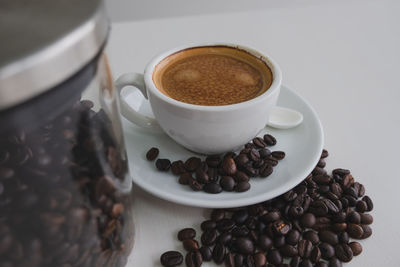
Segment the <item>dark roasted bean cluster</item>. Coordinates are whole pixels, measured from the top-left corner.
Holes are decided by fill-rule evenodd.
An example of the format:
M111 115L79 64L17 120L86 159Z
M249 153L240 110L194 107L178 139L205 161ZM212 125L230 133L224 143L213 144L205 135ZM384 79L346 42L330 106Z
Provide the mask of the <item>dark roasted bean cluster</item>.
M342 266L342 262L349 262L363 251L360 243L350 239L365 239L372 235L371 225L374 217L367 213L373 209L373 202L365 193L365 189L363 185L355 181L349 170L343 169L335 169L330 176L324 169L328 152L323 150L321 158L313 172L300 184L284 194L266 202L246 207L229 209L216 209L212 211L209 219L204 221L200 225L202 232L199 238L200 244L196 239L196 231L191 228L182 229L178 234L178 239L183 242L183 246L187 253L185 259L186 267L200 267L203 262L210 261L230 267L329 267L335 267ZM170 259L164 256L161 260L162 265L170 267L180 265L183 261L183 255L176 251L171 253Z
M89 101L79 101L64 113L51 122L33 129L20 129L16 132L0 135L0 266L18 267L22 266L39 267L73 267L124 266L133 243L133 227L129 201L115 185L124 180L127 173L127 166L124 151L120 151L113 134L111 122L103 110L96 112L92 111L93 103Z
M284 159L285 155L284 151L270 151L267 147L276 145L276 140L272 135L266 134L264 138L258 137L254 138L252 142L246 144L244 148L237 154L233 152L229 152L224 155L214 155L206 157L203 162L201 158L195 157L191 157L185 161L180 160L172 162L168 159L158 158L155 163L156 167L159 171L170 171L175 175L179 176L178 182L183 185L187 185L194 191L203 191L208 193L215 194L225 191L245 192L249 190L251 186L249 182L250 178L255 177L265 178L272 174L274 168L278 163L278 161ZM147 152L146 157L149 161L155 160L159 154L159 150L153 147Z

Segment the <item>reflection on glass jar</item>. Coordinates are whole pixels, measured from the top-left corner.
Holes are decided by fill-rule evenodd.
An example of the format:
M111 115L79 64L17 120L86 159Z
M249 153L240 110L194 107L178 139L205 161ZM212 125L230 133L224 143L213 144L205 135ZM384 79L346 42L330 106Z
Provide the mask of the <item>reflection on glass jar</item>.
M119 108L105 56L101 54L72 77L51 90L22 104L0 112L0 119L3 125L0 130L0 266L87 267L109 266L123 267L132 248L134 236L130 193L132 184L128 172L128 167L119 114Z

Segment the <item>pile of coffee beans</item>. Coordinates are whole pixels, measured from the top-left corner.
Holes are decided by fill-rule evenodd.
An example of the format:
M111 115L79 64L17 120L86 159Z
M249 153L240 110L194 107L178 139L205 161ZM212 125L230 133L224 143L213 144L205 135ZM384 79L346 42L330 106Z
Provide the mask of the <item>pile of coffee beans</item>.
M56 266L71 267L125 266L133 243L133 227L129 196L117 189L116 185L126 179L127 169L125 154L114 137L110 119L103 110L96 112L92 110L93 103L89 101L79 101L54 120L43 125L39 125L33 129L24 129L22 125L16 130L0 133L0 266L18 267L22 266L39 267L52 267Z
M265 178L272 174L274 168L285 156L285 152L281 151L272 151L266 147L274 146L277 142L275 138L270 134L266 134L263 138L259 137L254 138L251 142L247 143L243 149L237 154L233 152L229 152L224 155L213 155L206 157L204 161L198 157L190 157L185 162L181 160L172 162L168 159L160 158L155 161L156 168L160 171L170 171L175 175L179 176L178 182L183 185L187 185L194 191L198 191L202 190L207 193L216 194L225 191L244 192L249 190L251 186L249 182L250 178L255 177ZM158 148L153 147L147 152L146 156L147 160L152 161L158 157L159 152Z
M300 184L286 193L271 200L258 204L245 207L229 209L216 209L211 212L210 219L203 221L201 227L200 243L196 238L196 231L191 228L182 229L177 235L187 253L184 259L187 267L199 267L204 262L211 261L231 267L271 267L275 266L284 267L335 267L342 266L342 262L349 262L363 251L361 244L355 240L368 238L372 233L371 225L374 217L367 213L373 209L373 202L365 193L365 189L363 185L355 181L349 170L343 169L335 169L330 176L324 169L328 153L325 149L318 164L309 176ZM183 261L183 255L177 251L169 251L160 256L161 265L170 267L180 265Z

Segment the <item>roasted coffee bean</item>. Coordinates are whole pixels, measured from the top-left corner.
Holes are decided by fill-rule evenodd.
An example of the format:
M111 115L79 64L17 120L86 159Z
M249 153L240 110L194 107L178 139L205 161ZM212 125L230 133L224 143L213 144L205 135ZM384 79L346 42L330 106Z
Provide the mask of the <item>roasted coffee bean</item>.
M372 234L372 228L368 225L361 225L361 226L363 230L363 234L361 238L362 239L364 239L370 237Z
M214 209L213 211L212 209L211 216L210 214L211 220L212 220L216 222L220 221L225 218L226 214L224 210L222 209Z
M264 163L270 165L274 167L278 165L278 160L273 157L269 157L269 158L264 159Z
M179 160L177 161L172 162L171 166L171 170L174 175L178 175L182 174L186 172L183 161Z
M310 256L310 258L311 262L316 263L320 261L321 257L321 253L320 249L316 246L312 249Z
M220 243L218 243L213 247L212 257L215 263L219 264L223 263L225 256L225 250L226 252L225 246Z
M255 167L254 169L251 165L247 165L242 168L243 172L245 172L248 176L253 177L255 177L257 173Z
M169 159L157 159L156 164L157 169L160 171L168 171L170 169L171 163Z
M272 248L273 244L273 240L266 235L260 235L258 239L258 245L263 251L267 251Z
M201 236L201 241L203 245L208 246L214 245L216 241L217 237L217 233L215 229L211 229L204 232L203 233Z
M342 263L341 262L338 258L334 257L332 257L329 261L329 267L342 267Z
M344 243L347 244L349 241L349 236L347 232L342 232L338 234L338 238L340 243Z
M332 225L332 230L337 233L339 233L345 231L347 227L347 224L345 223L336 223Z
M349 223L346 230L350 237L357 239L361 239L364 233L364 232L363 228L359 225L357 224Z
M312 177L313 181L320 185L328 185L331 181L331 177L329 175L325 174L319 174L321 175L317 175Z
M234 179L230 176L222 176L220 180L220 185L223 190L229 192L234 190L235 184L236 184Z
M273 212L270 212L266 214L261 216L260 219L262 221L265 223L268 223L276 221L280 219L281 217L280 218L280 213L276 211L271 211Z
M275 248L279 248L285 245L285 237L283 236L275 236L273 240L273 243Z
M285 235L289 232L291 228L290 225L287 224L282 221L275 221L273 225L273 230L276 234L281 235Z
M187 267L199 267L201 266L203 261L201 253L198 251L192 251L188 253L187 254L185 258L185 262Z
M317 164L318 167L323 168L326 166L326 163L324 159L320 159Z
M292 200L296 199L297 195L297 193L292 190L289 191L284 194L283 195L284 200L289 202L290 201L294 201Z
M259 151L260 158L264 159L270 157L271 155L271 151L269 149L265 148L261 149Z
M246 165L249 161L249 159L247 155L247 152L246 154L242 153L240 154L235 158L235 163L236 161L237 166L241 166L242 167Z
M287 244L284 244L279 250L282 256L285 257L293 257L297 255L298 255L298 250L295 246Z
M267 259L266 260L266 255L264 253L260 252L259 252L255 254L254 254L253 258L255 263L255 266L258 267L264 267L262 266L266 265Z
M272 146L276 145L277 141L272 135L268 134L265 134L263 138L264 140L267 145L268 146Z
M232 236L231 233L227 232L223 232L225 233L220 234L217 239L217 242L224 245L228 243L232 240Z
M279 251L275 249L272 249L267 252L267 261L272 264L277 265L282 263L283 259Z
M350 171L346 169L338 168L336 170L335 168L332 172L333 175L338 175L342 177L344 177L346 175L350 174Z
M315 267L329 267L329 264L327 262L321 261L317 263L316 262Z
M341 210L329 199L324 199L322 200L328 209L328 212L332 214L335 214L339 212Z
M238 237L234 242L234 246L237 250L239 253L247 255L247 254L251 254L254 252L255 248L253 243L252 240L246 237Z
M192 172L196 170L201 164L202 163L200 158L196 157L191 157L185 161L184 166L187 171Z
M354 256L359 256L357 255L361 254L362 250L362 245L358 242L354 242L356 241L352 242L351 242L348 244L352 251Z
M215 168L208 168L207 173L207 174L209 177L210 182L217 182L219 178L218 170Z
M315 201L314 201L311 206L309 210L309 212L311 212L315 214L317 216L323 216L327 215L329 211L327 206L326 206L325 202L320 199L319 199Z
M304 210L303 207L299 206L292 206L291 208L290 206L288 213L290 216L291 217L296 218L302 216L304 214Z
M357 203L357 199L351 196L347 195L343 195L341 200L342 201L343 207L355 207L356 203ZM343 199L345 199L347 203L344 203L342 200Z
M202 246L199 250L200 254L201 253L203 261L211 261L212 259L212 251L210 247L206 246Z
M190 181L194 179L193 178L191 174L189 173L184 173L180 175L179 180L178 180L180 184L185 185L189 185Z
M296 245L300 239L300 232L294 229L293 229L289 231L285 238L287 244L292 245Z
M325 149L324 148L321 154L321 158L325 158L329 156L329 152Z
M147 160L152 161L156 159L159 153L159 149L155 147L151 147L153 148L149 149L147 153L146 152L146 156Z
M256 169L259 169L262 165L263 167L264 161L263 159L259 159L258 161L253 162L252 166Z
M183 241L187 239L192 239L196 236L196 232L195 229L191 228L184 228L178 232L178 240Z
M221 193L222 192L222 188L219 184L215 183L208 183L203 186L203 190L208 193L215 194Z
M355 211L351 211L347 216L347 220L349 223L360 224L361 220L361 216L360 213L359 213Z
M205 160L205 161L209 167L215 168L218 167L221 161L221 159L219 155L210 155L212 156L207 156Z
M314 176L327 174L326 170L322 168L318 167L315 167L312 172L313 177Z
M368 225L373 223L373 217L369 214L363 213L361 214L360 215L360 222L361 224L365 224Z
M354 179L352 175L350 174L348 174L344 176L342 182L343 189L344 188L348 188L353 185L354 181Z
M271 153L272 157L273 157L278 160L281 160L285 158L285 152L281 151L274 151Z
M322 243L318 246L321 252L321 257L327 260L328 260L334 256L335 254L335 252L334 247L327 243Z
M243 266L244 262L244 256L240 254L236 254L234 257L234 259L235 267L242 266Z
M251 149L248 155L250 160L253 161L258 161L260 159L260 155L257 149Z
M222 163L222 167L226 174L229 175L234 175L236 173L237 169L236 164L232 157L225 157Z
M184 249L185 247L185 250L189 251L189 252L198 250L199 249L199 245L197 241L193 239L186 239L182 242Z
M299 267L300 265L301 260L300 256L296 256L292 258L290 262L290 267Z
M353 253L350 247L346 244L339 244L335 246L335 254L338 259L344 262L348 262L352 260L353 256Z
M367 203L365 201L361 200L357 201L357 202L355 207L357 211L362 213L366 211L367 211L368 207L367 208Z
M312 262L308 259L303 259L300 264L299 266L302 267L313 267L313 266Z
M298 244L298 253L301 258L309 258L310 255L313 247L311 242L308 240L302 239L304 240L300 240Z
M195 172L195 176L198 182L203 184L207 184L209 182L209 178L207 173L203 170L200 168L198 168Z
M342 195L343 191L340 185L341 184L339 184L335 182L336 183L332 183L330 186L331 192L337 196L340 197Z
M257 137L253 139L253 142L255 146L259 148L263 148L267 146L267 144L262 138L258 137Z
M194 179L190 179L192 180L189 180L189 185L193 191L199 191L203 189L203 185L198 182L198 181Z
M367 204L367 208L366 211L372 211L373 209L373 203L370 197L369 196L365 196L362 198L362 202L363 201Z
M311 228L315 225L316 221L314 214L310 213L305 213L301 218L300 222L302 226L307 228Z
M217 228L219 232L224 232L232 230L235 226L235 222L231 219L226 218L219 220L217 223Z
M248 182L250 178L249 177L247 174L241 171L237 171L235 175L235 180L238 182Z
M204 231L208 230L215 229L217 224L216 223L215 221L211 220L205 220L207 221L203 221L201 224L201 229Z
M164 253L163 253L160 258L160 261L163 266L170 267L176 266L180 265L183 261L183 256L180 252L176 251L168 251Z
M320 240L319 239L318 233L314 231L310 230L311 231L307 231L303 233L303 238L310 241L313 245L317 245L318 244Z
M246 226L242 225L243 226L238 226L233 228L231 232L234 237L244 237L248 235L250 231L249 230Z
M328 230L324 230L319 232L319 238L321 242L325 242L333 246L337 244L339 242L337 234L336 234L333 232Z
M358 198L358 193L354 187L348 187L350 188L346 188L344 191L344 193L351 196L355 198Z
M244 192L249 190L251 186L250 183L246 182L240 182L236 184L235 189L238 192Z
M235 267L235 263L234 254L230 252L228 252L225 256L225 266L228 267Z
M260 168L260 169L259 173L261 177L267 177L271 175L273 171L273 169L272 165L268 164L269 163L264 163Z
M353 184L355 185L353 186L358 187L358 197L363 197L365 193L365 189L364 185L357 182Z
M232 218L235 222L237 225L241 225L245 223L249 216L249 214L247 210L239 210L235 212L234 212L232 216Z

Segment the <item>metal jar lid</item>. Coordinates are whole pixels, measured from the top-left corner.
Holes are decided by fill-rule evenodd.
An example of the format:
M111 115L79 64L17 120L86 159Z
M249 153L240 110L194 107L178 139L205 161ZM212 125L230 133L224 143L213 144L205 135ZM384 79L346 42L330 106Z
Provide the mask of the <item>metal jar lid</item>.
M38 1L26 0L0 0L0 110L12 107L36 96L63 82L77 72L100 52L107 38L109 27L109 22L106 16L103 1L99 0L42 0Z

